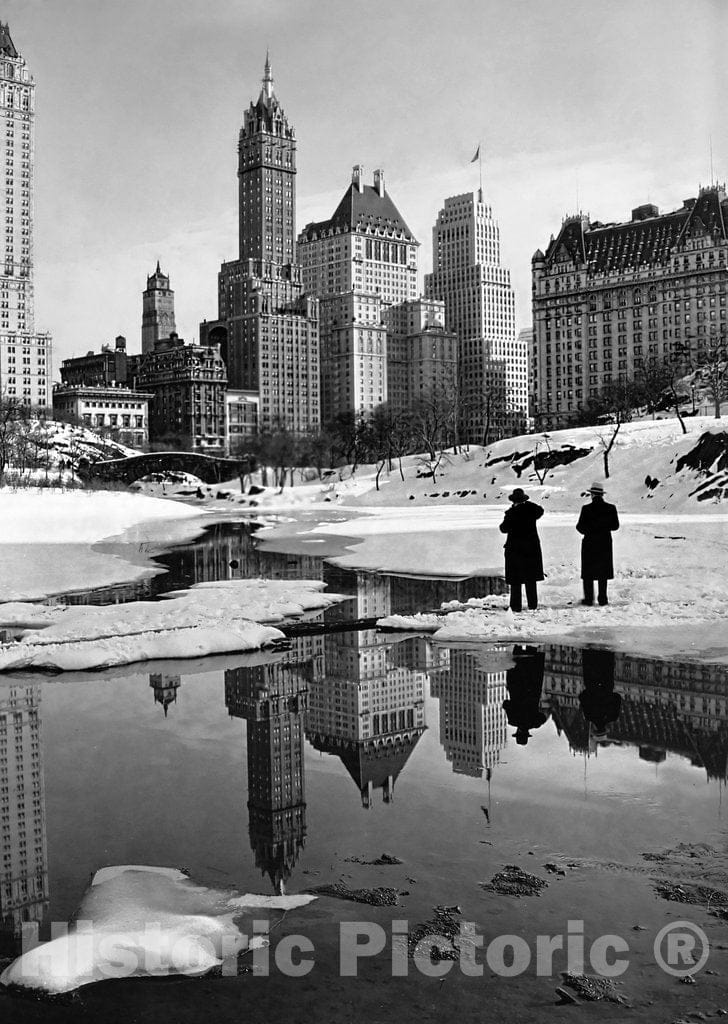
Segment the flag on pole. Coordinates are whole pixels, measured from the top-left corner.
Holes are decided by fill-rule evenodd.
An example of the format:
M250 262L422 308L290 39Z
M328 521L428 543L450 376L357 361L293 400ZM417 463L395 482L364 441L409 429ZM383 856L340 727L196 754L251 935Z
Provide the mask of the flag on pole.
M478 146L474 155L470 162L472 163L478 161L480 156L480 144L478 144Z

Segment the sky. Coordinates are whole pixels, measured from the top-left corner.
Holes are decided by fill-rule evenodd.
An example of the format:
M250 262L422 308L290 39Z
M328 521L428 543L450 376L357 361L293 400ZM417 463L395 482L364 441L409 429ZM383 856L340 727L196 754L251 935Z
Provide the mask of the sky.
M711 181L711 143L714 180L728 177L728 140L721 98L728 94L724 41L728 36L728 3L714 0L365 0L0 0L0 14L36 80L35 326L54 335L54 377L63 358L88 352L124 333L131 352L140 351L141 294L158 258L175 292L178 333L196 340L201 319L215 319L218 265L237 256L237 138L245 108L258 94L267 47L279 96L298 141L297 226L330 217L349 183L353 164L363 164L367 182L381 166L388 192L420 242L420 275L431 269L431 231L444 198L478 188L478 165L469 162L481 144L485 197L500 225L503 262L511 268L519 328L530 325L530 258L577 208L604 222L629 219L631 209L647 201L672 210Z

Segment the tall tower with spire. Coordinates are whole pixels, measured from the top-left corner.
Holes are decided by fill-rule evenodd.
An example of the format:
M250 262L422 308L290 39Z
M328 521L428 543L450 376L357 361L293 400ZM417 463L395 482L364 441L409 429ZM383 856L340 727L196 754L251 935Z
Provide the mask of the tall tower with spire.
M271 260L284 265L294 264L295 256L295 202L296 142L294 129L289 125L285 114L273 90L273 78L268 54L266 56L262 87L257 102L251 104L245 114L238 145L239 211L239 260Z
M169 288L169 277L162 273L158 260L155 272L147 278L147 287L143 293L142 332L142 354L153 352L156 341L170 338L176 331L174 303L174 291Z
M309 687L313 672L313 659L299 659L294 651L289 659L277 663L225 670L225 700L230 716L244 718L247 723L248 801L250 844L255 856L255 863L270 879L274 892L283 893L305 843L306 829L306 810L304 776L304 721Z
M238 145L239 211L239 259L222 265L219 277L219 325L225 329L224 353L228 372L229 389L245 393L257 403L259 428L304 431L320 424L318 301L304 295L295 246L295 206L296 136L274 92L270 59L266 57L262 86L258 98L245 112Z
M36 333L34 321L33 243L34 177L34 82L24 60L15 47L7 24L0 23L0 160L5 168L5 187L0 198L0 211L4 211L4 258L0 255L0 391L8 398L26 406L48 406L50 402L51 360L51 338L48 333Z

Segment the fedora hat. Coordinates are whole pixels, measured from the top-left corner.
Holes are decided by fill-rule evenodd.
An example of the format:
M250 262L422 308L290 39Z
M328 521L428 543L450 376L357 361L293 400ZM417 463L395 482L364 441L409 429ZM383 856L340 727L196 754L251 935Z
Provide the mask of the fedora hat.
M591 484L588 490L588 493L595 494L603 495L605 493L605 489L603 485L599 482L595 482Z
M528 500L528 495L524 492L522 488L515 488L513 492L508 496L508 500L514 503L518 503L523 502Z

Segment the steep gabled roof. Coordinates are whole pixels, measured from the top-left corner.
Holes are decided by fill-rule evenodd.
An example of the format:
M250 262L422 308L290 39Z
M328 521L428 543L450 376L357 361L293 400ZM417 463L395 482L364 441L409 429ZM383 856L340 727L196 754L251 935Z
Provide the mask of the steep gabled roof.
M415 244L419 244L386 191L381 196L374 186L363 185L361 192L353 182L348 188L330 220L307 224L300 235L306 242L330 233L359 232L392 237Z
M0 54L13 58L17 58L19 55L14 45L9 32L9 25L0 22Z
M584 217L570 217L565 220L558 235L548 246L545 259L549 267L563 256L592 273L624 271L656 263L665 263L688 239L697 235L707 235L713 239L728 240L728 200L723 189L717 186L702 189L697 199L687 200L679 210L660 215L654 207L641 207L634 211L632 221L614 224L591 223Z

